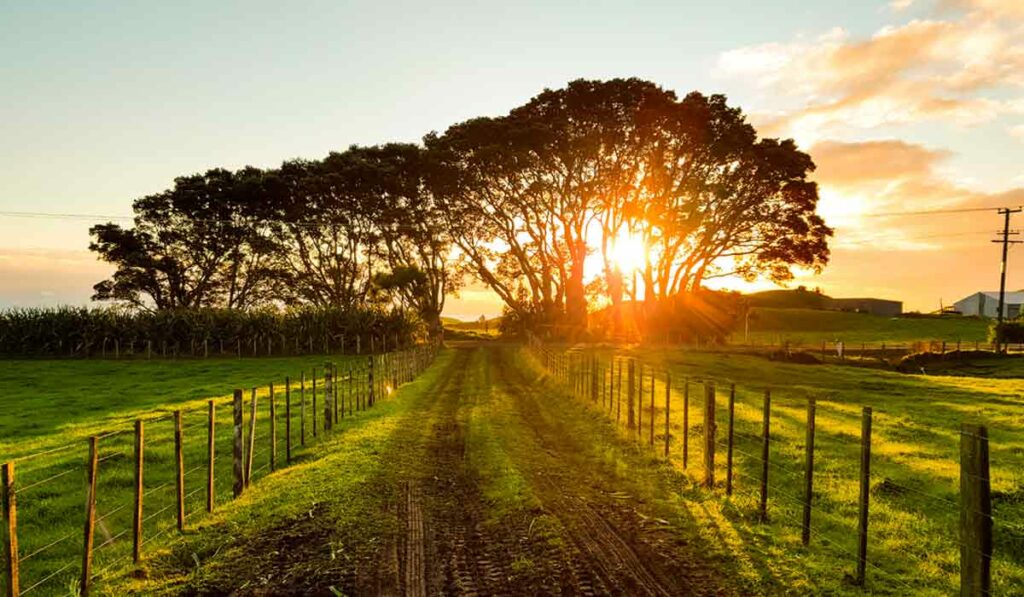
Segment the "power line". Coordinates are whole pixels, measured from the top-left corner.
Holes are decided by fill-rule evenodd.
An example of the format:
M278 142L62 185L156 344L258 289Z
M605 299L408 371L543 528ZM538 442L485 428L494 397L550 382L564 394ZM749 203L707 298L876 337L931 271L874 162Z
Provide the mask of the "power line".
M22 211L0 211L0 216L11 217L38 218L63 219L73 219L110 220L133 220L134 216L116 215L90 214L62 213L36 212Z
M861 214L864 217L897 217L906 216L929 215L954 214L965 213L990 212L1000 213L1005 209L1020 209L1021 206L1001 207L968 208L937 209L896 212L885 212Z
M134 216L97 214L63 213L17 211L0 211L0 217L52 219L103 221L117 220L126 221L134 221ZM319 228L335 225L341 225L341 223L325 217L322 222L304 222L275 219L243 219L239 220L206 218L189 218L190 222L196 223L238 225L249 224L269 224L273 223L296 227ZM383 226L389 230L404 230L423 231L425 226L420 226L404 224L392 224ZM378 220L375 224L380 225Z
M983 235L987 235L991 233L987 231L970 231L972 232L950 233L943 233L904 238L890 237L880 237L846 242L840 241L836 242L836 246L870 244L884 242L910 242L922 240Z

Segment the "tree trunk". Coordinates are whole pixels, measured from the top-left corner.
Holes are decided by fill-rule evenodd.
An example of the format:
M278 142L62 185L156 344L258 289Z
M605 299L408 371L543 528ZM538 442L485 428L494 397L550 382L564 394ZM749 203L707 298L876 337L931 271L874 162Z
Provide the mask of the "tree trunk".
M566 283L566 308L567 322L571 327L574 334L580 333L586 328L587 320L587 307L583 277L583 255L585 255L585 245L582 250L574 251L575 255L570 266L569 277Z

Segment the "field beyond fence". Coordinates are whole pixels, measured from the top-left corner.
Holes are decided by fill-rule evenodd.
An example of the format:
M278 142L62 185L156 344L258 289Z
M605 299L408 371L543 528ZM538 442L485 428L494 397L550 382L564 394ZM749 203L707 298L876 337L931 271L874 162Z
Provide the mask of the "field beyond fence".
M877 400L868 407L836 400L826 392L803 394L714 375L687 375L665 360L580 347L558 348L533 340L529 346L538 363L572 394L603 414L628 438L689 478L694 488L703 487L708 499L721 500L734 526L743 529L743 538L765 550L792 554L816 584L808 592L842 592L860 587L878 593L947 595L964 587L968 594L1016 594L1024 584L1024 444L1019 429L987 423L983 404L964 408L942 396L941 408L957 414L940 427L928 426ZM937 406L924 394L917 404L923 410Z
M435 357L439 345L431 343L388 353L343 359L261 387L236 390L230 399L211 400L203 407L140 416L133 424L109 429L78 442L52 447L5 462L2 467L4 570L0 583L8 595L86 593L91 585L129 562L140 562L161 538L184 530L219 505L243 494L249 484L308 455L312 446L422 372Z

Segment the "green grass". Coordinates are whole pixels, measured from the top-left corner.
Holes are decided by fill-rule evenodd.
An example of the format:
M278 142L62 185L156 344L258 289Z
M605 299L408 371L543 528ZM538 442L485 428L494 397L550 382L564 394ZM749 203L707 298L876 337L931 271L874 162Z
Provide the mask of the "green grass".
M823 342L843 341L850 349L861 343L868 343L875 346L883 342L891 344L934 341L946 341L951 349L959 340L972 346L974 342L986 343L988 331L988 321L980 318L951 316L947 317L902 317L892 318L862 313L801 309L756 308L751 311L749 340L754 344L780 344L786 342L796 345L807 344L816 346ZM732 334L733 342L744 342L744 331L740 329Z
M635 499L635 506L623 506L634 517L657 503L658 515L672 518L672 528L682 536L693 536L693 521L672 492L681 479L624 442L600 418L553 386L512 347L492 346L446 351L425 375L318 450L313 459L263 481L188 534L149 558L144 579L135 580L124 574L111 578L104 588L114 594L130 592L152 594L252 592L300 592L348 589L365 574L387 575L397 564L389 556L405 532L400 511L396 513L397 489L408 481L422 488L421 504L438 541L467 520L479 520L468 528L493 540L505 536L511 587L533 587L543 594L558 593L567 572L551 564L577 548L563 520L566 512L539 499L537 491L550 495L552 488L538 490L538 480L548 486L551 474L571 492L605 494L609 482L619 488L621 496ZM526 422L532 415L563 438L579 438L581 450L566 451L549 443L552 438ZM685 562L713 574L717 571L702 554ZM722 567L722 585L730 577L730 563L715 559ZM580 477L599 482L599 486L578 485ZM481 518L459 516L482 507ZM443 569L444 561L430 562L431 569ZM465 445L447 443L462 436ZM448 468L437 461L452 458ZM564 478L568 469L574 472L572 479Z
M787 586L827 593L859 593L846 577L854 571L861 406L872 406L874 419L868 586L875 593L905 594L912 586L917 593L941 595L955 592L959 582L959 426L962 420L989 425L995 529L994 583L997 594L1011 593L1024 583L1024 380L943 376L915 376L854 367L782 364L753 356L646 350L619 352L621 357L635 357L656 372L656 447L664 449L664 372L672 372L671 419L671 465L681 470L683 386L690 379L689 475L697 483L703 457L702 380L717 381L719 485L723 485L727 384L736 383L736 495L726 500L720 491L695 494L696 510L706 514L709 534L731 542L739 559L748 562L747 576L769 568ZM817 432L815 454L815 505L811 548L801 548L799 539L807 397L817 398ZM771 519L765 526L756 522L762 398L765 388L772 388ZM649 377L645 376L644 443L647 439Z
M239 587L258 592L260 583L283 571L282 560L303 561L305 566L288 568L296 576L284 582L300 583L305 572L328 576L358 562L367 567L382 560L386 538L399 532L393 513L381 509L381 502L396 503L396 480L424 462L413 449L430 432L429 419L422 414L432 397L423 390L433 384L440 367L431 367L425 374L370 409L343 421L340 429L309 451L307 459L250 487L243 495L199 522L183 536L170 538L146 556L142 574L135 572L130 560L123 561L101 580L100 590L114 594L175 594L179 592L220 594ZM442 365L452 356L442 352L437 361ZM411 419L416 421L418 432L409 434ZM307 540L296 544L297 536Z
M195 520L206 509L207 399L217 403L215 484L216 502L230 500L232 479L232 427L230 397L233 387L245 388L245 419L248 426L251 388L258 386L256 447L253 458L254 480L266 476L270 469L269 383L274 382L277 411L277 464L285 465L285 411L283 381L289 375L292 381L292 435L297 459L307 452L300 447L300 375L306 374L307 435L312 433L312 367L318 367L319 401L317 415L322 426L322 367L327 358L336 363L343 378L347 378L349 365L364 365L367 359L338 356L231 360L125 361L5 361L0 364L0 386L5 387L0 414L0 461L16 461L22 589L55 575L37 588L46 595L73 585L80 569L87 437L100 434L97 492L96 569L101 570L131 556L131 504L134 488L133 449L133 420L145 419L145 518L142 531L149 544L175 526L173 409L183 410L183 448L187 521ZM348 386L344 381L338 390L345 396ZM366 373L357 371L357 385Z

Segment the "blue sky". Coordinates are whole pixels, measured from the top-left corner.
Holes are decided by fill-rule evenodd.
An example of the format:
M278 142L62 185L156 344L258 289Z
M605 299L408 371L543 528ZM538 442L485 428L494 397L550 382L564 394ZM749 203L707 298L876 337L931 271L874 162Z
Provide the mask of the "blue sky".
M0 2L0 210L128 215L132 198L165 189L175 176L214 167L273 166L290 157L314 158L351 144L418 139L425 133L477 115L503 113L538 92L576 78L643 77L677 91L723 92L768 134L795 135L806 149L827 141L897 140L911 148L945 152L900 201L917 206L998 199L990 194L1021 185L1023 142L1008 131L1024 120L1012 105L1020 95L1020 82L1003 72L965 91L962 81L914 90L905 86L931 74L980 73L969 59L931 52L917 65L891 65L870 48L880 35L909 33L916 23L949 24L957 30L926 31L934 48L949 46L939 36L978 30L981 47L993 26L1005 36L993 59L1021 49L1012 39L1024 19L1010 1L960 0L953 9L927 2L539 2L535 3L243 2ZM88 221L0 217L0 305L83 302L106 270L86 254ZM885 89L864 89L880 75L858 73L861 87L846 91L853 101L875 92L874 98L854 113L829 108L827 124L791 123L829 100L852 52L855 64L870 63L880 74L901 68L901 85ZM929 95L995 101L994 115L978 119L982 104L967 104L962 111L933 113L934 101L907 117L876 119L869 110L902 111L901 98ZM867 284L879 293L909 294L921 304L968 293L985 279L966 277L961 287L930 287L920 296L897 285ZM812 281L845 290L865 286L853 268L842 269L837 249L837 272ZM891 204L870 202L879 187L855 192L839 184L832 189L833 204L858 196L860 212ZM468 293L452 313L465 316L497 309L485 296ZM957 188L957 192L920 192L937 184ZM905 226L889 222L898 236ZM908 35L905 44L922 44Z

